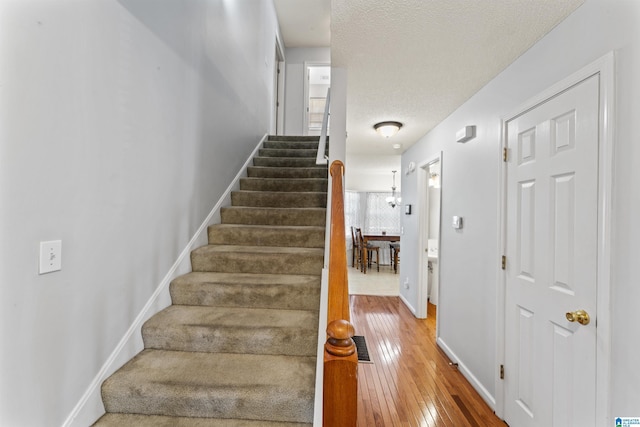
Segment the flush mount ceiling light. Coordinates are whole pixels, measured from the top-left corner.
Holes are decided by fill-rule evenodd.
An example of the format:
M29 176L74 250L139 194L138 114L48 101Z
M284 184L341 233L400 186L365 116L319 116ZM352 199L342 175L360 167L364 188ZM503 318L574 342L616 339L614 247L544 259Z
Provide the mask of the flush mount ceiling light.
M395 135L400 129L403 125L402 123L395 121L387 121L378 123L373 126L376 131L381 135L388 138Z

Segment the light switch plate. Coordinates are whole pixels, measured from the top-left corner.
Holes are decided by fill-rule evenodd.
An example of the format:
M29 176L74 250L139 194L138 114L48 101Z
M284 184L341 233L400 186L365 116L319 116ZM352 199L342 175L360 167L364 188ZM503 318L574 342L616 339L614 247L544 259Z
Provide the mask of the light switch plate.
M461 229L462 227L462 217L458 216L453 216L452 225L453 228L456 229Z
M40 242L39 273L39 274L43 274L61 270L61 250L62 244L61 240Z

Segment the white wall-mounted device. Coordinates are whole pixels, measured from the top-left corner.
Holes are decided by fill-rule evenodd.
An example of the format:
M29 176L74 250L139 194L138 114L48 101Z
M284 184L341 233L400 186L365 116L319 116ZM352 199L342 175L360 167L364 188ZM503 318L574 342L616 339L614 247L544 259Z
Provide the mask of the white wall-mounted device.
M409 175L411 173L415 171L416 166L415 162L410 162L407 167L405 174L405 175Z
M62 244L61 240L40 242L39 273L39 274L43 274L61 270L61 252Z
M463 222L463 218L459 216L453 216L452 225L453 228L456 229L461 229L462 227Z
M470 126L466 126L458 131L457 133L456 131L456 141L460 143L464 143L470 140L471 139L475 138L476 134L476 126L472 125Z

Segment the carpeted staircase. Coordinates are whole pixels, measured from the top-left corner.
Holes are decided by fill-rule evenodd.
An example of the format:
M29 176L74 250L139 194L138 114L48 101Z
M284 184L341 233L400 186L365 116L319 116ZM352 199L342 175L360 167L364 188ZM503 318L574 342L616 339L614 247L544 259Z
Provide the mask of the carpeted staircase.
M170 287L172 305L149 319L142 328L145 349L106 380L101 387L106 413L95 426L272 427L312 426L314 397L320 284L324 250L327 167L315 165L318 137L269 137L240 184L240 191L232 192L232 206L221 209L222 223L208 228L209 245L195 249L191 254L192 272L174 280Z

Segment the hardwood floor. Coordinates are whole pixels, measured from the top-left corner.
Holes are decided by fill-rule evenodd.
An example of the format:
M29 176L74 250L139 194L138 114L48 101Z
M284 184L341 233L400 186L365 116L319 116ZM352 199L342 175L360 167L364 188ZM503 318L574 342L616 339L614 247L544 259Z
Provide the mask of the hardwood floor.
M438 426L505 427L504 423L495 416L492 411L457 369L449 365L449 358L435 345L435 306L430 305L427 319L416 319L398 297L351 295L352 319L357 335L364 335L372 363L358 363L358 427L380 426L385 427L406 426L414 427Z

